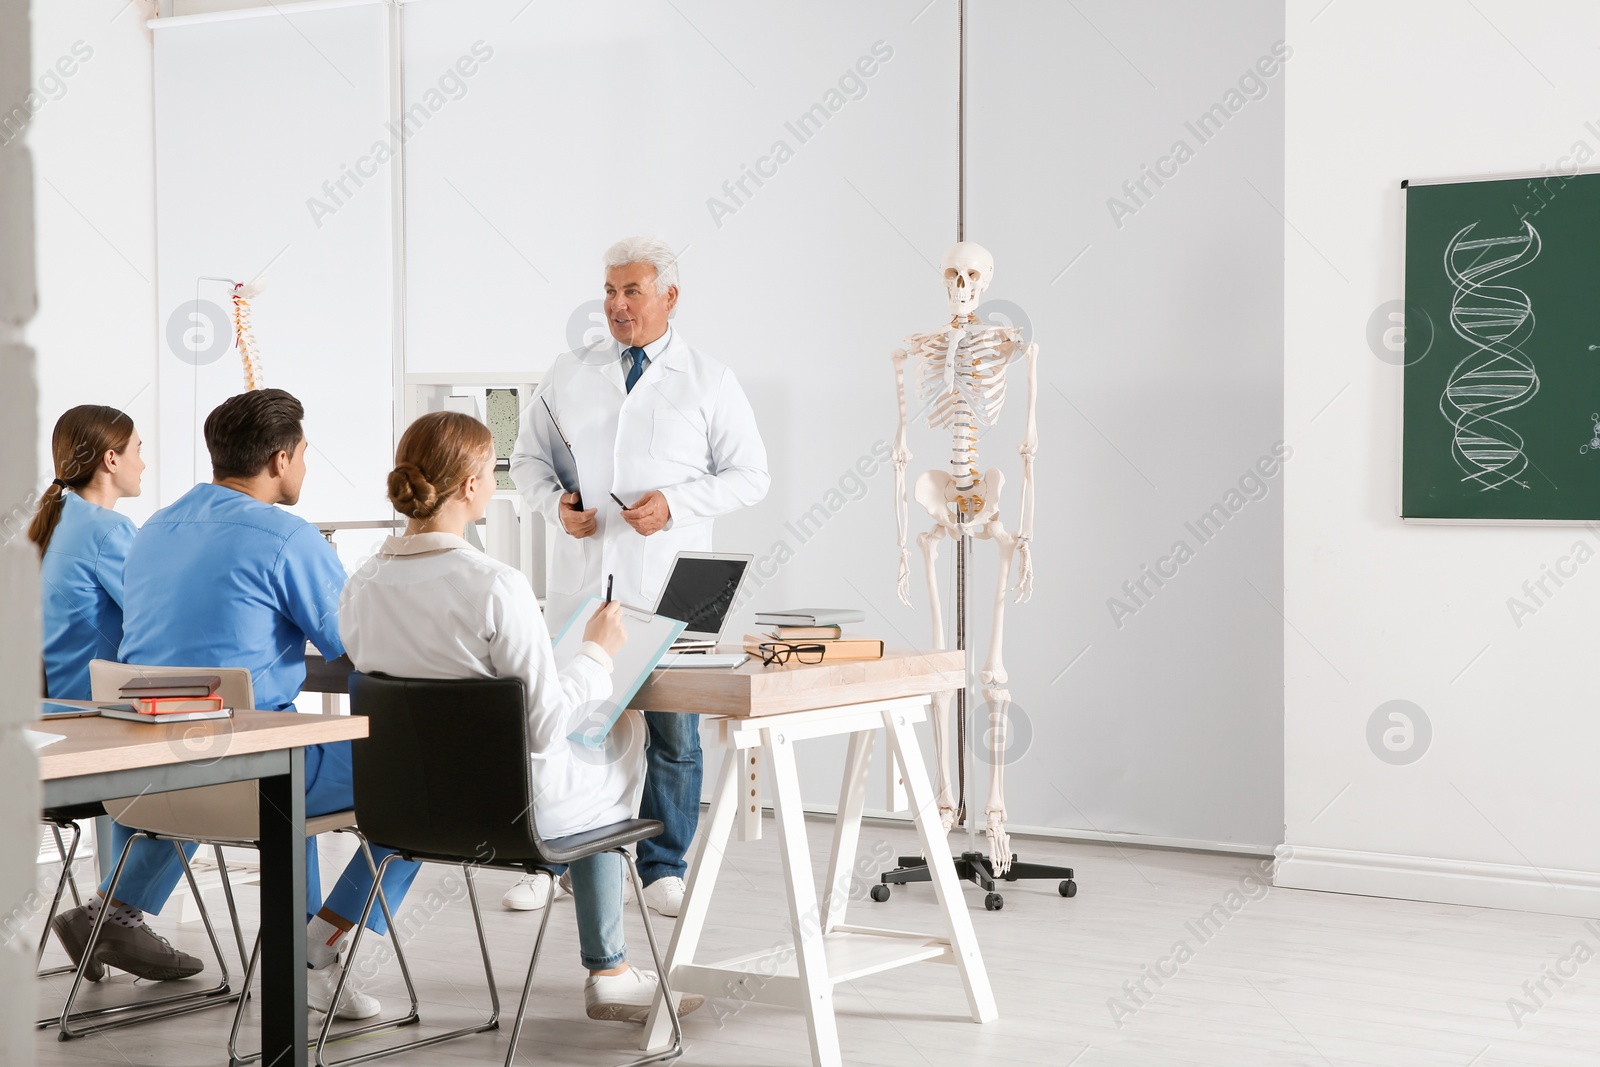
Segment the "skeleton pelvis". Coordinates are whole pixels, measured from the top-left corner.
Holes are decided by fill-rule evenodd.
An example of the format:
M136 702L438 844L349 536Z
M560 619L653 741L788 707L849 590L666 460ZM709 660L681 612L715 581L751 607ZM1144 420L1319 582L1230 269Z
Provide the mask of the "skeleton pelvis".
M952 475L944 471L928 470L918 476L913 492L914 498L939 525L951 531L985 537L984 529L998 512L1004 483L1004 473L992 467L968 489L960 489Z

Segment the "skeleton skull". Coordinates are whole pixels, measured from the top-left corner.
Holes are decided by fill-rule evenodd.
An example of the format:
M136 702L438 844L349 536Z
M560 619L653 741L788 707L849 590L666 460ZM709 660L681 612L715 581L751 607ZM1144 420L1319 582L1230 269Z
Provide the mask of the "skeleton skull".
M941 268L952 315L960 317L973 314L984 292L991 285L994 268L993 258L988 251L976 243L963 241L952 245L943 256Z

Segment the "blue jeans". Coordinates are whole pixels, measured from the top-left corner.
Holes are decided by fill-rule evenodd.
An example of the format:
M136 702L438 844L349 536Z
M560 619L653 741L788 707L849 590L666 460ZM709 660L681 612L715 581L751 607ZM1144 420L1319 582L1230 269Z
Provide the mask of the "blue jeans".
M645 886L668 876L683 877L687 871L686 856L698 824L703 768L698 714L645 711L650 740L646 749L646 771L639 817L664 823L663 833L637 843L637 864L641 880Z
M171 842L140 839L130 850L115 896L120 902L158 915L183 873ZM315 816L353 808L350 743L345 741L306 748L306 815ZM323 902L316 839L306 839L307 921L323 906L351 923L359 916L372 883L371 873L359 852L349 860L328 900ZM397 908L420 867L414 862L396 861L387 868L383 883L385 896L391 908ZM118 856L134 831L114 822L112 840L113 854ZM380 908L374 907L367 927L381 936L386 928ZM374 864L379 863L391 850L372 847ZM192 856L196 846L191 843L183 845L186 855ZM110 875L99 886L109 895Z
M585 968L592 971L607 970L618 966L627 959L622 912L622 881L627 875L623 858L615 852L606 852L572 862L570 872L579 934L581 959Z

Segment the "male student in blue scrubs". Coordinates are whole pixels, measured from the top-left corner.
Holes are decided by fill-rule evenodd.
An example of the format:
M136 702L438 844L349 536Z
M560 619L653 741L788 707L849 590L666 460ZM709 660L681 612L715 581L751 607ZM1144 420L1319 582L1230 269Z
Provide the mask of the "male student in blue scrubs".
M125 621L119 658L127 664L250 667L256 708L289 710L305 679L304 648L308 638L330 661L345 654L337 626L338 603L347 576L333 548L310 523L277 507L298 501L306 470L302 404L283 390L265 389L233 396L208 415L203 429L215 476L152 516L134 538L125 569ZM201 961L172 947L142 923L142 911L159 912L181 876L181 866L169 843L140 840L130 854L94 960L157 981L185 977L200 971ZM307 925L310 1006L327 1012L337 979L339 952L371 886L371 873L359 853L347 865L333 893ZM308 747L305 758L306 814L311 815L349 809L353 804L349 742ZM62 914L54 925L75 961L80 957L96 912L103 905L109 879L87 906ZM395 862L385 874L384 889L391 906L401 899L418 869L415 863ZM381 1010L375 999L348 987L337 1013L340 1018L370 1018ZM315 841L307 841L307 907L316 910L321 898ZM112 843L119 852L131 833L119 826ZM383 917L375 912L370 928L382 934Z

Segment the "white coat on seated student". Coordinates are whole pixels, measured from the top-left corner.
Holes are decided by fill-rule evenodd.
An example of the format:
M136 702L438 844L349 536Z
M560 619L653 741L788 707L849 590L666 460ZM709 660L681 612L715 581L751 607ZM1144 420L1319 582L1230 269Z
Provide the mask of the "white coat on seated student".
M611 736L633 738L631 745L602 757L568 736L587 726L584 713L611 694L611 656L627 640L617 605L600 610L586 626L579 656L559 671L538 603L521 573L473 548L460 534L483 515L495 489L493 441L487 427L468 415L437 411L418 418L402 436L389 482L389 500L409 519L404 536L388 537L380 551L345 586L339 612L340 633L356 670L400 677L441 679L520 678L526 685L535 824L542 838L558 838L634 817L644 776L642 723L627 731L620 720ZM590 974L584 989L589 1017L643 1022L655 997L656 975L627 965L621 917L623 861L613 852L572 864L582 960ZM680 1014L698 1007L704 997L681 997Z

